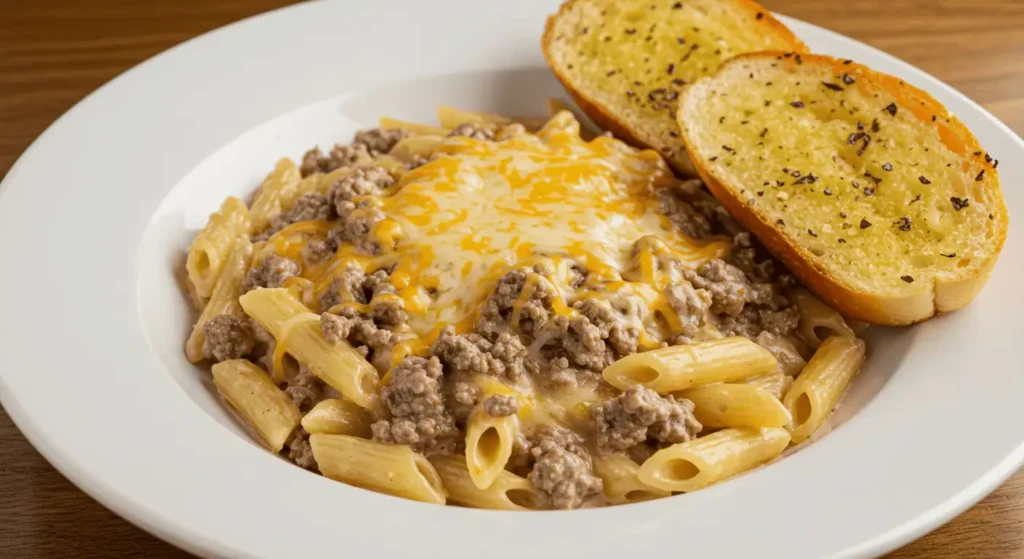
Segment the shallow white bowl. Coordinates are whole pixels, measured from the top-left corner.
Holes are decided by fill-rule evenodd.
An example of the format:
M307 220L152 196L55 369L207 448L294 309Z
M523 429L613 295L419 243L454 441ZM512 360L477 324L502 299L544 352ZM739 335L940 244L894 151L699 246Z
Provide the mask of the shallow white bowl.
M189 315L173 276L189 240L224 196L249 191L279 156L298 157L310 145L348 139L356 128L371 126L381 114L429 121L437 104L516 114L540 114L544 97L562 92L543 64L538 43L545 16L557 7L556 1L479 2L466 0L405 3L308 3L244 21L189 41L131 70L85 99L48 129L19 160L0 188L0 237L5 255L0 282L0 399L19 427L49 461L92 497L158 536L200 555L242 557L474 555L493 557L665 555L679 550L692 557L734 556L841 557L874 555L908 542L970 506L1019 467L1024 457L1024 367L1019 348L1024 330L1024 237L1015 226L989 285L969 308L910 329L874 331L869 362L836 417L837 428L816 443L769 467L697 493L631 506L586 511L518 514L433 506L375 494L310 474L256 448L213 398L207 377L186 363L181 348L189 328ZM794 31L815 50L854 59L925 88L960 116L1003 164L999 167L1010 211L1024 213L1024 142L984 110L940 81L877 50L816 27L786 18Z

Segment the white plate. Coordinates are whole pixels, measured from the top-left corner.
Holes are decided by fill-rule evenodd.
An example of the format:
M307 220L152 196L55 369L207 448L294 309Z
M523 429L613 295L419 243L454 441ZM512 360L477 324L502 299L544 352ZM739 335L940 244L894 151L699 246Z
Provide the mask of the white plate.
M427 120L437 104L520 114L539 113L544 97L561 91L544 66L538 45L545 15L557 8L554 1L479 2L466 0L405 3L309 3L257 17L194 39L126 73L78 104L40 137L11 170L0 191L0 240L4 249L0 284L0 393L4 407L40 452L84 491L143 528L197 554L238 557L478 555L491 557L664 555L678 550L695 557L762 555L796 557L866 556L890 550L934 528L975 502L1019 467L1024 457L1024 377L1019 347L1024 326L1024 237L1015 226L990 283L969 308L914 328L874 333L870 361L837 417L840 426L815 444L774 465L704 491L643 504L588 511L517 514L434 506L378 495L315 476L263 452L249 441L215 401L204 376L185 362L181 348L189 327L185 303L171 276L191 236L224 196L248 191L281 155L297 157L312 143L349 139L356 127L372 125L380 114ZM999 168L1010 210L1024 216L1024 142L988 113L940 81L875 49L810 25L787 19L795 32L815 50L854 59L923 87L956 112L1003 163Z

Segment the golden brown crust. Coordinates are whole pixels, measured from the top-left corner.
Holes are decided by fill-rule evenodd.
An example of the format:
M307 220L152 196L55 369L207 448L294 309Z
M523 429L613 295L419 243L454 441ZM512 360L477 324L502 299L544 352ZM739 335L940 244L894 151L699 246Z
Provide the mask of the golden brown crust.
M891 76L885 75L853 62L822 55L802 54L799 62L796 57L780 58L781 52L764 52L740 55L726 62L718 72L724 72L730 65L756 59L777 59L788 65L818 63L830 65L837 74L857 70L861 72L858 87L878 87L893 96L923 123L936 127L944 144L953 151L972 158L986 170L986 186L993 188L993 202L1000 208L991 233L996 239L996 246L984 264L960 275L938 274L932 283L923 282L894 295L886 295L855 289L838 280L828 269L817 264L809 252L778 229L771 220L757 212L734 194L734 190L726 187L714 172L715 166L701 156L688 138L682 109L679 114L684 144L701 177L714 195L730 213L824 301L848 316L873 323L889 325L906 325L925 320L939 313L953 311L969 303L986 282L1005 241L1008 227L1008 216L999 187L998 173L992 161L987 161L981 146L968 128L928 93ZM680 107L684 106L689 87L682 95Z
M560 17L572 10L577 0L568 0L561 5L558 12L548 17L541 43L542 51L549 66L563 86L581 109L596 123L610 131L617 137L637 146L655 150L659 152L676 172L688 176L694 176L698 173L689 156L685 151L677 150L675 157L669 157L657 146L640 138L640 132L633 127L630 122L617 116L614 111L574 87L569 79L555 62L551 50L554 39L554 27ZM750 13L756 18L758 14L764 14L758 20L772 29L791 45L790 50L797 52L808 52L808 48L780 21L775 18L770 11L752 0L732 0L739 6Z

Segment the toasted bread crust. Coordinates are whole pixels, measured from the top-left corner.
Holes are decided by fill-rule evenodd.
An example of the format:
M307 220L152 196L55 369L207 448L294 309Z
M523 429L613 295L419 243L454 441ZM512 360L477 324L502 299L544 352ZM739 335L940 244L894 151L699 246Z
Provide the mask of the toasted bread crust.
M584 91L576 89L567 75L561 71L554 59L552 48L555 33L554 28L559 18L571 11L578 0L568 0L562 4L558 12L548 17L541 43L542 51L549 66L563 86L581 109L595 122L618 137L634 145L654 150L665 155L660 146L654 145L637 125L617 116L614 111L590 96ZM768 26L790 44L790 50L796 52L810 52L805 44L798 38L780 21L775 18L770 11L752 0L732 0L735 5L755 16L762 14L759 21ZM698 172L686 152L679 152L679 156L672 158L666 157L666 161L678 173L688 176L695 176Z
M976 155L977 163L984 166L986 174L996 190L994 201L999 207L994 234L996 241L995 248L982 265L959 275L938 274L931 283L923 282L896 295L886 295L855 289L838 280L829 270L818 264L806 248L791 240L768 219L735 195L715 173L712 163L700 155L687 136L682 109L692 86L683 92L678 116L684 143L698 173L714 195L730 213L824 301L848 316L869 322L886 325L905 325L923 321L940 313L954 311L969 303L984 285L996 262L1007 235L1008 219L1005 203L998 189L998 173L993 164ZM942 141L951 150L960 154L979 153L983 150L968 128L928 93L891 76L885 75L858 64L822 55L802 54L803 63L830 64L837 73L857 69L863 72L862 76L894 97L924 124L937 127ZM778 58L782 52L764 52L740 55L726 62L719 71L724 71L728 66L749 60ZM941 119L932 120L933 115L944 115Z

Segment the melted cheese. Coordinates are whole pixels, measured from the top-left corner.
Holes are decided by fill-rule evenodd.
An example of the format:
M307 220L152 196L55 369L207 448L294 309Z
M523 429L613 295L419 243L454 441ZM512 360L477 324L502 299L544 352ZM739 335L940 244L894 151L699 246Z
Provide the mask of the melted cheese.
M548 281L558 294L552 309L558 314L573 316L572 302L587 297L604 297L626 313L641 331L641 346L654 347L678 330L661 290L672 280L661 260L666 257L696 264L709 258L722 257L730 250L726 239L701 244L681 234L659 210L656 189L672 188L679 183L657 153L637 150L607 136L584 142L579 135L579 125L569 113L560 113L538 132L494 142L454 136L439 143L433 161L403 175L383 198L365 200L386 216L371 233L382 248L381 255L370 257L344 245L327 263L305 264L303 247L315 236L323 237L330 224L323 222L298 223L273 236L264 248L303 263L303 281L294 282L293 289L316 309L315 299L329 288L337 271L356 265L368 273L386 268L409 315L410 330L400 333L393 352L393 363L407 355L424 354L446 324L464 332L472 329L482 306L503 273L520 266L539 265L547 268L545 275L531 273L513 312L517 315L539 281ZM577 289L569 285L570 266L584 266L588 272L588 282Z

